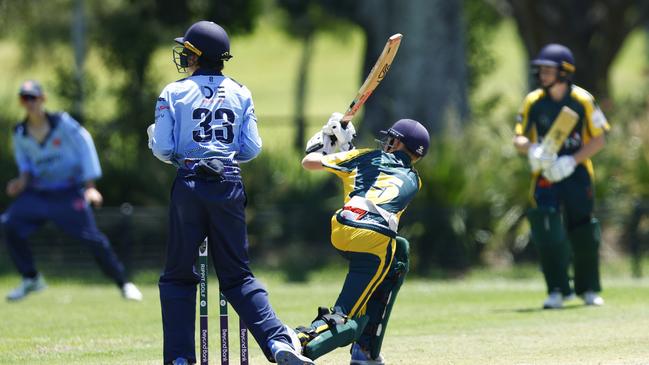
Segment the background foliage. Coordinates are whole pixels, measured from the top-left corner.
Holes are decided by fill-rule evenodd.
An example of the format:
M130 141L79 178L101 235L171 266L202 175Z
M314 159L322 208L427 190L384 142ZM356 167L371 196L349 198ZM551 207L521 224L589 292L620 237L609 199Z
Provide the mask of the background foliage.
M14 95L22 79L33 78L42 80L48 93L49 108L71 110L94 135L105 174L99 185L109 207L129 202L137 207L165 209L174 170L154 159L146 148L145 129L152 119L155 96L164 85L180 77L171 62L172 39L196 19L210 18L224 25L231 34L234 59L226 65L226 73L246 85L253 91L265 146L263 155L243 167L248 194L251 250L258 262L284 269L290 279L304 280L309 271L336 260L328 241L330 215L341 203L339 184L334 177L307 173L300 168L301 148L297 142L314 132L332 111L345 109L375 57L371 43L384 38L361 20L368 10L366 2L300 2L284 0L214 1L79 1L67 0L20 2L0 0L0 49L5 66L0 72L0 97L6 106L0 110L0 182L4 183L16 174L10 142L11 128L22 116ZM517 156L511 144L514 115L528 87L527 45L518 34L516 13L502 1L465 0L459 13L466 59L444 61L462 63L467 69L466 85L469 114L447 113L435 122L442 126L434 136L430 156L417 165L425 185L403 218L401 232L413 242L413 270L423 275L454 275L480 265L506 265L535 257L524 218L529 181L525 159ZM644 27L629 28L610 67L603 106L614 127L606 150L596 157L598 212L605 224L607 252L624 253L629 239L623 232L634 221L634 206L649 197L649 162L647 120L647 36ZM152 244L161 253L165 237L150 231L164 229L164 215L150 214L158 219L158 226L135 220L134 245ZM443 59L422 59L404 48L397 57L395 66L409 58L427 66ZM372 140L372 128L362 116L354 120L364 141ZM380 94L368 102L367 109L388 101ZM75 11L83 12L83 27L75 28ZM83 29L81 47L74 43L75 29ZM4 210L11 201L4 194L0 195L0 210ZM395 83L405 70L391 72ZM383 117L376 124L388 125L391 121ZM578 58L576 67L589 61ZM448 86L440 81L433 86L441 88ZM432 96L419 93L424 102ZM415 39L407 33L404 42Z

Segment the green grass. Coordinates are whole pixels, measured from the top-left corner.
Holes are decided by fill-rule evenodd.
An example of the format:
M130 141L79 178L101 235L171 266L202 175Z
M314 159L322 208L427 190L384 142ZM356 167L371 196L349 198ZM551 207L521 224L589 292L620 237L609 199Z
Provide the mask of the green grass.
M611 269L606 268L604 281L606 305L601 308L584 307L577 301L570 303L565 310L542 311L538 308L544 296L541 276L531 267L502 271L477 271L461 280L449 281L409 280L403 288L393 314L383 352L390 364L644 364L649 357L649 305L649 279L631 279L619 273L619 266ZM98 280L82 282L50 278L50 288L19 303L0 302L0 339L0 364L160 364L162 342L160 312L155 275L151 273L137 277L145 296L143 303L123 302L115 288ZM277 274L262 272L258 275L269 288L272 303L282 319L292 325L304 324L314 316L316 306L329 304L336 298L343 275L342 270L330 270L313 276L312 282L301 284L284 283ZM211 359L216 364L217 344L217 288L213 284L210 288ZM346 364L349 356L346 349L340 349L319 359L318 364ZM4 293L17 283L17 276L0 277L0 293ZM251 343L251 364L265 363L263 356L255 344ZM231 336L234 359L238 342ZM236 317L231 314L231 330L236 327Z

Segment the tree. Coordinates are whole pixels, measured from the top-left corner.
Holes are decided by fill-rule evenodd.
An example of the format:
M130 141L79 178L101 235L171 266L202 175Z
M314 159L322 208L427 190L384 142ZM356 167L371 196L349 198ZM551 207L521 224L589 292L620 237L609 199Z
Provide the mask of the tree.
M576 68L575 81L596 95L604 98L608 96L608 73L611 65L628 35L635 29L645 25L649 19L649 2L638 0L612 0L578 1L550 0L543 1L525 0L506 0L513 15L529 57L533 58L543 45L550 43L562 43L572 50L576 60Z
M468 114L467 86L468 74L465 59L465 33L462 19L463 3L456 1L432 0L412 0L401 2L386 0L362 0L351 2L340 0L321 0L325 8L360 25L365 30L366 44L363 79L370 70L389 36L395 33L403 33L404 37L397 55L386 78L365 105L363 122L360 128L370 136L389 125L397 119L407 117L419 120L435 132L440 131L449 124L458 125Z

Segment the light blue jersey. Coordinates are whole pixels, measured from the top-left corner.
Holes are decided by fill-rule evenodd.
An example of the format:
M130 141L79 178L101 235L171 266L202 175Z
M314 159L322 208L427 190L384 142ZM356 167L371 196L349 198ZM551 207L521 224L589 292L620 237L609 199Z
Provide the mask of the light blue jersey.
M163 90L156 104L155 129L151 144L153 154L162 161L170 162L182 169L192 169L196 160L215 158L235 163L248 161L254 158L260 153L262 143L257 130L257 122L250 90L216 71L197 70L192 76L167 85Z
M96 150L92 138L85 128L84 128L67 113L46 113L47 119L52 129L41 144L28 134L26 122L21 123L15 128L13 138L15 157L20 173L28 172L31 176L29 187L38 190L52 190L63 189L82 185L86 182L100 177L102 173Z

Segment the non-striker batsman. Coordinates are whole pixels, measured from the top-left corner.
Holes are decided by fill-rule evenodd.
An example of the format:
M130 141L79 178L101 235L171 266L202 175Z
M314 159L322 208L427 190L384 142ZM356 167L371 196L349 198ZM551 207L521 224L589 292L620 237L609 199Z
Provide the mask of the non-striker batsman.
M602 305L604 301L599 294L601 290L599 268L600 224L593 214L594 197L593 184L593 166L590 158L605 146L605 134L610 128L607 120L590 93L574 84L572 80L576 68L573 54L567 47L557 44L549 44L543 48L532 62L533 69L537 75L540 87L527 95L520 110L515 129L514 145L520 153L527 154L533 172L531 206L528 214L533 240L537 246L546 283L548 296L543 304L543 308L558 308L574 293L568 275L571 254L574 271L574 292L582 298L587 305ZM557 156L544 150L543 141L561 110L565 105L576 112L578 117L577 124L565 140Z

